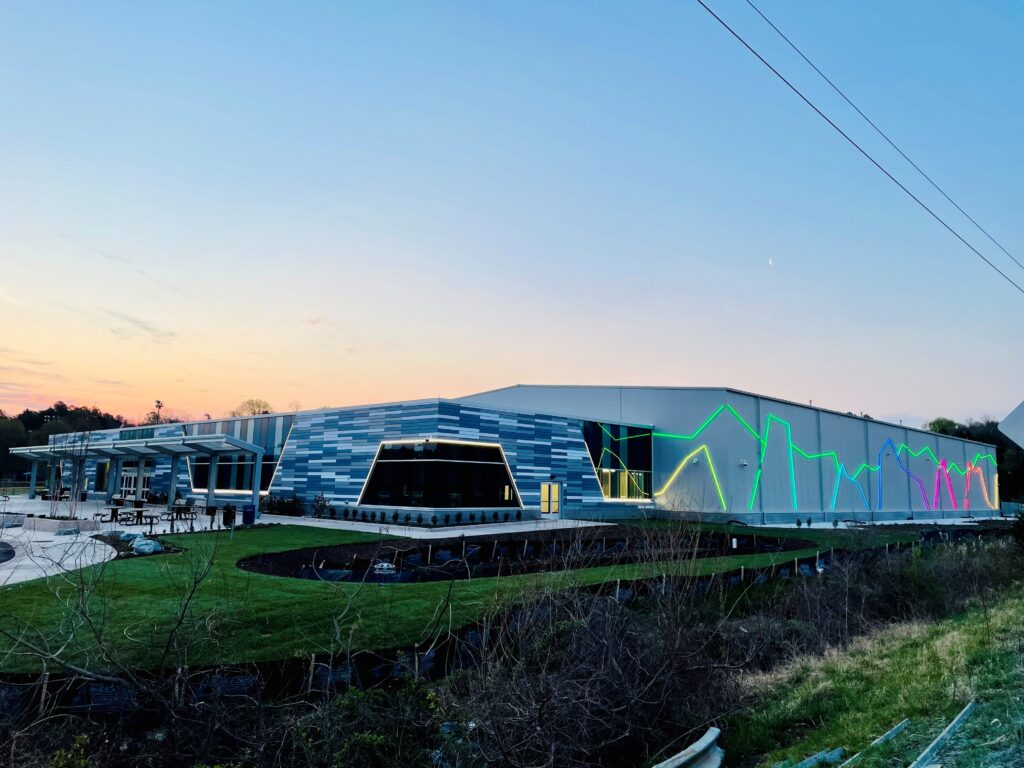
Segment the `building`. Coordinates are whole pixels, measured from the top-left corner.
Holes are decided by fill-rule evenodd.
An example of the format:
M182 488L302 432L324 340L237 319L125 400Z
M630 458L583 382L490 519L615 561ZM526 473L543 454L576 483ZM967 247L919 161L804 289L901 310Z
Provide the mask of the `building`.
M49 466L49 485L103 494L143 492L206 497L217 503L253 503L258 497L297 498L308 508L318 496L337 508L408 513L430 525L433 517L507 519L514 515L612 519L674 511L711 519L766 524L804 520L893 520L999 514L998 477L994 447L910 428L728 389L582 386L515 386L455 399L436 399L112 430L53 437L49 446L14 450L31 461L34 474Z

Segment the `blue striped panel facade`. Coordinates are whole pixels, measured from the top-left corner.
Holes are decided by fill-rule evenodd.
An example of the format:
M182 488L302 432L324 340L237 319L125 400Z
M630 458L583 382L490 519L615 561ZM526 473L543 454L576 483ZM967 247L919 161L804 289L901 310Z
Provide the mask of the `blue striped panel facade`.
M296 496L307 505L321 492L333 505L356 505L381 441L421 438L456 439L501 444L525 508L536 512L540 506L540 483L554 480L562 484L561 512L565 516L607 517L626 516L636 512L636 503L605 502L584 439L580 419L470 405L444 400L433 400L297 413L285 440L269 492L284 497ZM169 487L170 457L158 457L152 461L150 490L167 491ZM154 438L206 431L204 422L200 430L194 425L162 425L154 428ZM186 462L181 461L176 488L186 493L191 487ZM119 439L120 429L89 434L91 444ZM86 464L91 489L95 490L95 459ZM220 431L225 422L214 422Z
M537 510L540 502L540 483L555 479L562 483L564 515L598 512L606 508L582 434L581 420L463 405L452 401L436 400L297 414L271 492L288 497L292 494L307 502L320 493L334 504L356 504L381 441L433 437L499 443L504 451L524 506ZM620 514L626 511L621 505L614 504Z

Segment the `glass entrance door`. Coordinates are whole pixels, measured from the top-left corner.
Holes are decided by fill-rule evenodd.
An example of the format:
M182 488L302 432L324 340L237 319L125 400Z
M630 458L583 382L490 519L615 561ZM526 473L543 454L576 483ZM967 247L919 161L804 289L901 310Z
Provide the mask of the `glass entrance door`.
M121 485L121 496L127 499L136 497L136 489L138 466L135 462L126 462L122 470ZM144 499L150 488L150 476L147 472L143 477L142 497Z
M556 517L560 516L560 483L554 482L542 482L540 488L540 510L542 515Z

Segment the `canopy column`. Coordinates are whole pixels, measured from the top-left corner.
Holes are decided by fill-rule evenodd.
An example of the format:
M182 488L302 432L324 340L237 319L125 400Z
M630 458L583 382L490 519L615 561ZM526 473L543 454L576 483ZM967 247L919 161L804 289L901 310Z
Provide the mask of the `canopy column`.
M122 458L112 458L108 463L107 492L108 496L113 496L120 493L123 468Z
M84 458L74 458L72 464L71 495L71 499L74 503L79 501L83 492L87 491L86 462Z
M49 464L48 474L47 489L52 499L57 493L57 485L58 463L53 460L51 460Z
M32 460L30 463L30 474L28 492L28 499L36 499L36 490L39 460Z
M207 485L208 486L207 495L207 507L213 507L215 503L215 490L218 471L219 457L218 453L213 453L210 457L209 473Z
M135 500L143 500L143 490L145 466L145 457L139 454L138 461L135 489Z
M256 517L260 517L260 493L262 477L262 468L264 456L263 451L257 451L254 455L252 498L252 504L254 505Z
M170 511L174 504L176 497L178 474L180 462L180 457L176 454L171 457L171 466L169 483L167 507Z

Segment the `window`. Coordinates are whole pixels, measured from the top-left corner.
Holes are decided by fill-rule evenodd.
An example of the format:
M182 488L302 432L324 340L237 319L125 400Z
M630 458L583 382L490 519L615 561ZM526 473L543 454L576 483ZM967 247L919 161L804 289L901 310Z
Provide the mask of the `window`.
M522 507L500 445L493 444L424 440L418 441L382 443L359 500L360 505L439 508L489 508Z
M605 499L629 499L642 500L651 498L652 434L649 428L589 421L584 421L583 434L603 495Z
M261 492L268 492L293 422L294 416L267 415L234 419L217 422L206 422L184 425L184 434L189 435L226 434L262 446L264 453L260 483ZM251 493L254 462L254 457L251 453L232 455L221 455L218 460L216 491L228 493ZM210 456L198 455L186 460L193 490L205 492L209 489Z

